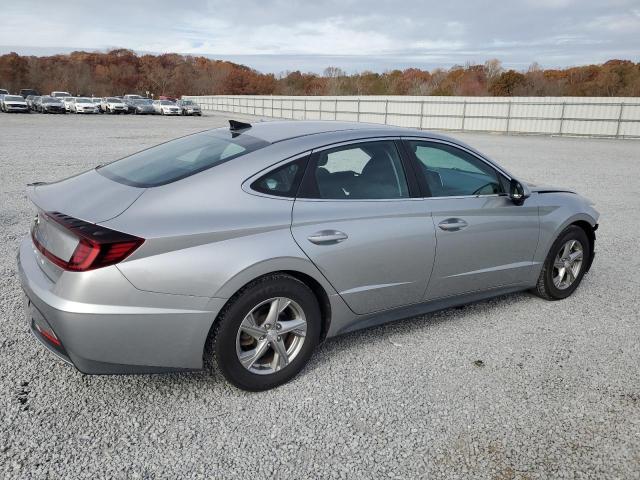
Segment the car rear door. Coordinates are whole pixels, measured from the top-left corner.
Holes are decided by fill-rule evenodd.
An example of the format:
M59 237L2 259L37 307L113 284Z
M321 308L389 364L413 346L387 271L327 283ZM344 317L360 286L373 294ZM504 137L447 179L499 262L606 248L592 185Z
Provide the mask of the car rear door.
M470 151L447 142L406 139L404 143L415 162L420 183L426 194L424 205L427 214L432 215L437 239L436 259L430 283L425 296L426 300L519 284L528 281L534 264L533 258L537 245L539 233L539 215L535 199L529 198L521 205L515 205L506 194L508 187L508 178L491 164Z
M292 211L292 233L297 243L355 313L363 314L419 302L423 297L434 261L435 237L433 222L419 194L413 173L399 153L397 142L393 139L369 139L324 148L313 152Z

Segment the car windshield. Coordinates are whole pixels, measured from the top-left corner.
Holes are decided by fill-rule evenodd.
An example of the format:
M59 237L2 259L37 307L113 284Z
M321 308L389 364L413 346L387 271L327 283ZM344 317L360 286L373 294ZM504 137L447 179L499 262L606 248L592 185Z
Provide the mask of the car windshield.
M183 100L182 103L184 105L194 105L194 103L192 101L188 100Z
M24 101L24 98L20 96L9 95L5 95L4 98L5 101Z
M175 105L175 103L171 101L165 100L160 101L160 104L163 105Z
M108 99L107 97L107 101L113 103L121 103L121 99L113 97L109 97Z
M133 103L136 105L149 105L153 102L151 100L147 99L135 99Z
M61 103L60 100L59 100L55 98L49 97L47 98L43 98L42 103Z
M90 103L92 102L90 98L80 97L81 98L76 98L76 103Z
M90 100L94 103L98 103L102 100L99 98L93 98Z
M226 130L213 130L177 139L148 149L103 166L98 167L97 171L110 179L130 186L146 188L158 186L173 182L239 157L269 145L266 141L244 134L238 135Z

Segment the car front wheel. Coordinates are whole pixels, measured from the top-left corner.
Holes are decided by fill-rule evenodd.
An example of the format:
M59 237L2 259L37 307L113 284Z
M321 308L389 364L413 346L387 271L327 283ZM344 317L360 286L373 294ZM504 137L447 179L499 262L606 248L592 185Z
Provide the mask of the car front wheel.
M227 380L239 388L250 391L261 391L276 387L290 380L304 368L319 341L321 316L317 299L307 285L292 276L276 274L260 278L245 287L231 299L220 314L212 332L213 354L221 371Z
M558 300L566 298L572 294L580 284L589 264L592 253L590 243L584 230L576 225L571 225L561 233L552 246L545 261L536 286L535 291L539 296L548 300Z

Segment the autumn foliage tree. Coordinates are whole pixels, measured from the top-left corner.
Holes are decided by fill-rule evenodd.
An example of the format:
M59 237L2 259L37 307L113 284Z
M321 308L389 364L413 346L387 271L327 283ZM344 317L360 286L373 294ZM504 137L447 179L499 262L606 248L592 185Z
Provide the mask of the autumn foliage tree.
M234 94L289 95L375 95L552 96L640 96L640 64L625 60L611 60L601 65L591 65L557 69L544 69L535 63L526 71L505 70L499 60L491 59L480 65L473 64L459 65L446 70L440 68L429 71L413 68L380 73L368 71L348 75L338 67L329 67L321 74L293 71L278 75L260 73L246 66L199 56L171 54L153 55L139 55L128 49L115 49L105 53L77 51L70 54L43 57L23 56L13 53L0 56L0 87L15 92L22 88L34 88L44 93L56 90L65 90L75 94L102 96L149 92L157 96Z

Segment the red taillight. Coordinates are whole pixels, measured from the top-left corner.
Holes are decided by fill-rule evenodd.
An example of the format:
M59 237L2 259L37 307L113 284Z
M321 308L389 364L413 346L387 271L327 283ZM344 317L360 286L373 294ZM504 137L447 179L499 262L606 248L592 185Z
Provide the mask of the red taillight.
M76 219L57 212L46 212L47 218L56 222L78 238L78 244L68 261L60 258L46 248L38 239L34 227L31 232L33 243L40 252L53 263L66 270L73 271L87 271L118 263L130 255L143 243L144 239Z

